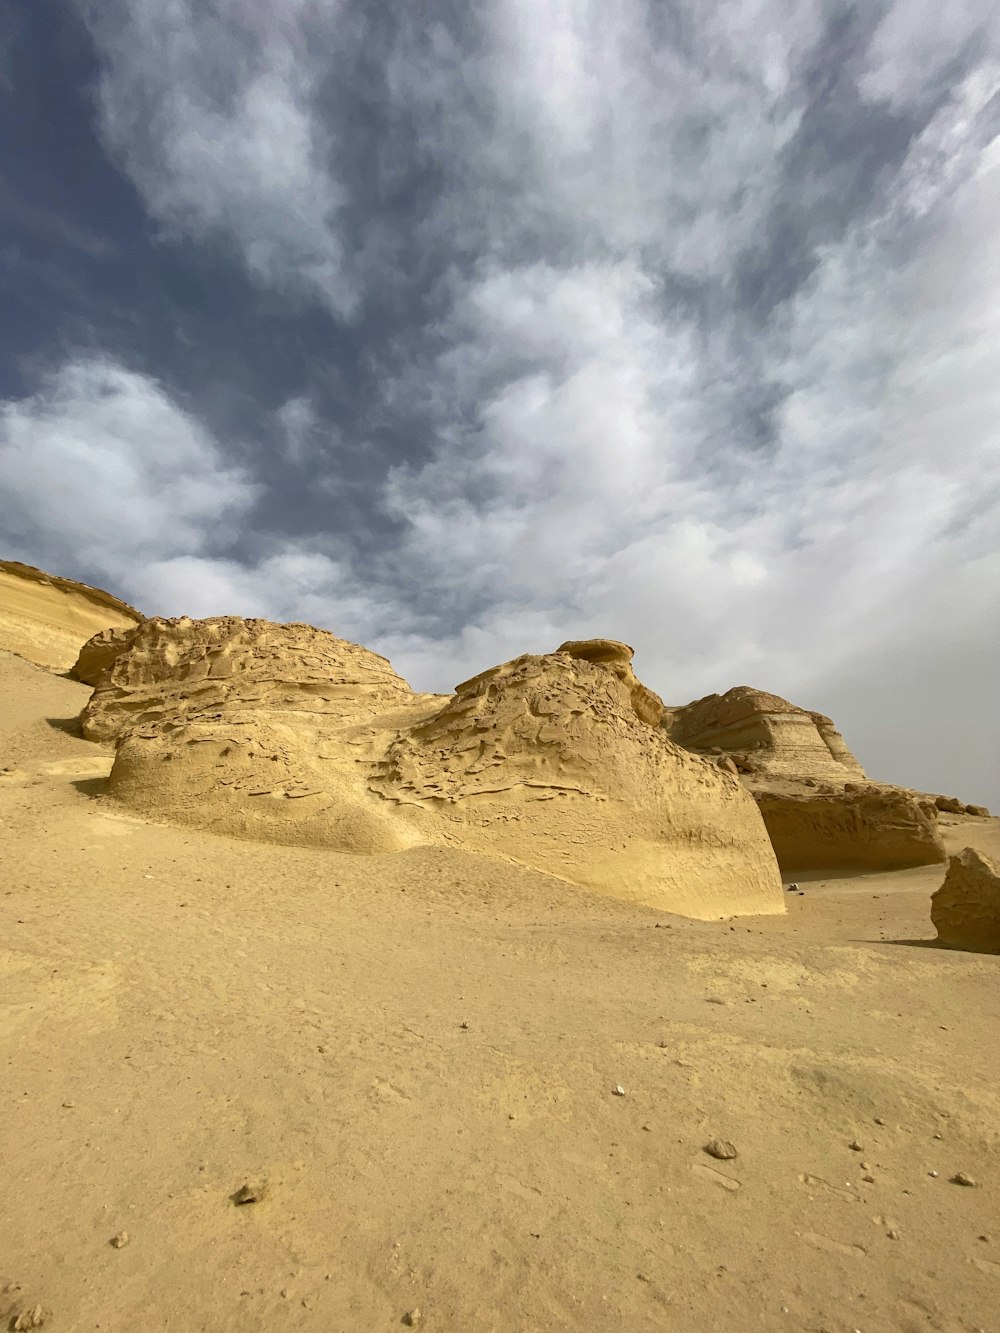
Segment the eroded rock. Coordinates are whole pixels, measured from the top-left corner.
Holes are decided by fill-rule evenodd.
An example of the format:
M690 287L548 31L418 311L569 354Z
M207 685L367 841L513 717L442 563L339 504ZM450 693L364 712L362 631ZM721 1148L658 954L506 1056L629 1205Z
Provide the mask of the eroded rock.
M937 931L939 941L956 948L985 953L1000 953L1000 865L990 857L970 846L950 858L944 883L931 897L931 920Z

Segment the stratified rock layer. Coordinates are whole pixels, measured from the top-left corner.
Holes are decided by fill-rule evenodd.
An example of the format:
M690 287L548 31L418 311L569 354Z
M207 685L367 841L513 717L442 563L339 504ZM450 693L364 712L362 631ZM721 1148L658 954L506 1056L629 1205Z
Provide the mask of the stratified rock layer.
M1000 865L982 852L967 846L956 855L951 857L944 883L931 898L931 920L942 943L965 950L987 953L1000 953Z
M41 666L62 670L72 667L83 644L98 632L107 629L132 628L142 620L141 614L132 607L100 589L46 573L34 567L11 561L0 561L0 649L13 652Z
M934 823L913 795L898 789L873 785L846 791L787 790L779 791L757 788L753 791L783 874L787 877L809 871L887 871L944 861L946 853Z
M799 707L778 696L740 685L722 695L712 694L682 707L666 709L663 723L672 740L696 752L721 751L731 756L740 770L766 776L786 776L795 778L840 779L863 776L863 771L829 718Z
M451 698L415 695L383 658L309 626L220 618L146 621L100 670L94 695L82 717L86 736L119 741L109 790L135 809L226 833L354 851L392 851L423 841L514 859L614 896L703 918L784 910L778 868L756 805L735 777L673 744L658 726L659 701L635 679L625 644L573 644L553 654L522 657L464 683Z

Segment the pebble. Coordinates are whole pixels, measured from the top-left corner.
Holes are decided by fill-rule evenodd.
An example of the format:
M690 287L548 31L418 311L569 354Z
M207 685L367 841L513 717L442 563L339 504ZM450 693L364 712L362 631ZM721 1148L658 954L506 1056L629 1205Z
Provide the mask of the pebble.
M871 1173L866 1173L862 1176L862 1180L867 1183L875 1183L875 1178Z
M123 1230L110 1239L110 1245L116 1249L120 1249L126 1246L129 1242L129 1236L127 1231Z
M42 1327L47 1321L50 1313L41 1306L37 1305L30 1309L23 1311L16 1316L10 1326L14 1333L20 1333L24 1330L29 1330Z
M894 1229L890 1229L887 1233L888 1238L892 1240L900 1240L900 1233Z
M878 1117L874 1117L874 1123L878 1125L884 1125L884 1119Z
M952 1183L962 1186L969 1187L976 1187L977 1183L974 1178L964 1172L959 1171L951 1179Z
M615 1085L612 1090L612 1095L616 1096L621 1097L625 1096L625 1092L624 1088L620 1085Z
M849 1145L850 1149L854 1151L860 1152L864 1150L863 1146L857 1139L853 1139Z
M937 1178L939 1174L936 1170L932 1170L928 1173L931 1178Z
M404 1313L402 1321L406 1326L415 1327L419 1325L422 1321L422 1313L420 1309L415 1307L415 1308Z
M713 1139L704 1145L703 1152L719 1160L733 1160L739 1155L735 1146L729 1141L718 1139Z
M261 1200L264 1195L264 1186L252 1186L249 1184L243 1184L232 1197L235 1205L240 1206L255 1203Z

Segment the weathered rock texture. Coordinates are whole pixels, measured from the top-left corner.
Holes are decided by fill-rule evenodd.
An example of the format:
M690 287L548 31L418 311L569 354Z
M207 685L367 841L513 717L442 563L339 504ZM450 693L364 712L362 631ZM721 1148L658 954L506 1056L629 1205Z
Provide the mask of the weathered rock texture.
M944 861L946 854L935 824L913 795L895 788L872 785L847 791L829 791L756 788L754 794L783 874L787 877L809 871L886 871Z
M651 725L648 694L613 665L610 669L575 644L549 655L520 657L465 682L436 714L394 740L371 782L386 798L443 812L448 840L476 850L498 850L515 859L620 897L700 917L782 910L777 868L755 805L738 780L670 742L659 727Z
M131 628L142 620L141 614L130 606L102 590L52 575L18 562L0 561L0 649L13 652L41 666L65 671L73 665L83 644L95 634L107 628Z
M1000 865L982 852L968 846L951 858L944 882L931 899L931 918L940 942L960 949L988 953L1000 953Z
M635 679L625 644L572 644L552 654L522 657L466 682L450 697L415 695L383 658L308 626L221 618L146 621L96 673L96 691L82 718L86 736L119 743L109 791L138 810L226 833L354 851L390 851L421 843L441 843L512 859L615 896L699 917L783 911L779 873L760 815L738 779L672 743L658 726L660 702Z
M684 706L665 710L664 725L671 739L689 749L703 753L719 750L731 756L739 770L761 775L838 779L863 776L863 770L828 717L803 709L775 695L740 685L721 695L713 694Z

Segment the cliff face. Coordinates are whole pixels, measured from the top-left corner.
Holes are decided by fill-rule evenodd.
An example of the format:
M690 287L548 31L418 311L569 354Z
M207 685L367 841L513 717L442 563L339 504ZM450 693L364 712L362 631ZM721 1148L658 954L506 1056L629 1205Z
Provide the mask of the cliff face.
M886 871L944 861L945 852L934 820L911 794L896 789L871 785L860 789L822 792L806 789L799 791L755 790L755 796L783 874L788 878L810 871L838 871L861 872Z
M311 627L224 618L213 620L149 620L132 633L97 674L97 687L83 717L85 735L119 743L109 789L117 799L147 813L243 836L366 852L392 851L419 843L439 843L516 860L611 895L699 917L784 910L777 865L756 805L737 779L669 741L658 724L660 701L633 676L630 648L607 641L567 645L554 653L518 658L466 682L449 697L415 695L383 658Z
M666 709L664 725L670 738L696 752L720 751L731 756L740 770L762 776L785 776L794 778L843 779L863 776L863 771L829 718L797 706L777 696L745 686L737 686L721 695L712 694L682 707Z
M141 614L132 607L100 589L55 576L19 562L0 561L0 649L13 652L41 666L61 670L72 668L83 644L101 631L111 628L132 628L142 620Z

